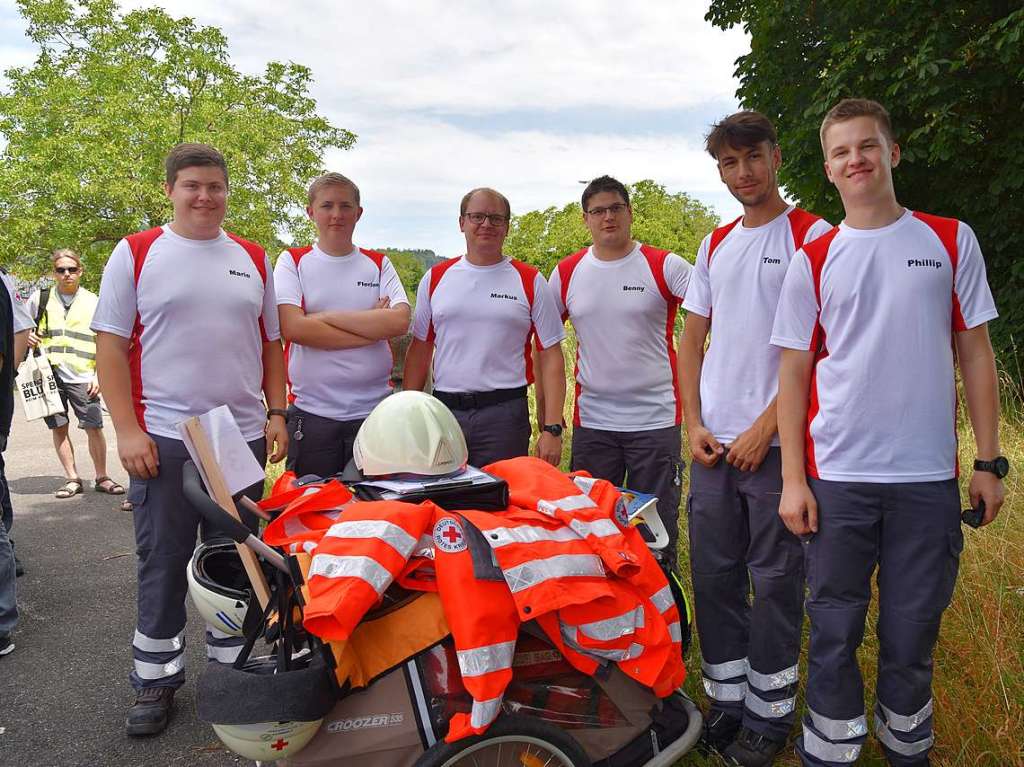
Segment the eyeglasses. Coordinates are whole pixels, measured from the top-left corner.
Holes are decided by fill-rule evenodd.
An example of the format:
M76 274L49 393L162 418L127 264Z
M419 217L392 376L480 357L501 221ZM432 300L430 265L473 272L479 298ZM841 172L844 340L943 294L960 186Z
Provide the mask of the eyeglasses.
M597 218L602 218L605 214L610 212L613 216L617 216L627 209L627 205L623 203L618 203L604 207L595 207L587 211L587 214Z
M472 212L464 214L466 219L476 225L482 224L485 220L493 226L498 227L502 226L508 223L508 217L500 214L487 214L480 212Z
M59 275L70 274L77 274L79 271L79 267L75 266L70 267L55 267L54 271Z

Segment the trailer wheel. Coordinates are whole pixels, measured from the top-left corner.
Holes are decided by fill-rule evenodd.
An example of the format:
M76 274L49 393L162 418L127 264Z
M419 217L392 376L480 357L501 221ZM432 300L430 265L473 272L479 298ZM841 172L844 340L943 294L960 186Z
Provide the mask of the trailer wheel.
M578 742L564 730L533 717L518 715L501 716L483 735L462 739L453 743L439 742L432 747L415 763L416 767L591 767L591 762Z

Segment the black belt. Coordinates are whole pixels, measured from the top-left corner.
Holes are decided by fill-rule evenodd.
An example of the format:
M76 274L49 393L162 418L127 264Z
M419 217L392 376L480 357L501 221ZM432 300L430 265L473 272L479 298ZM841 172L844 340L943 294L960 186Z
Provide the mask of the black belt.
M464 410L481 408L527 397L527 386L522 386L510 389L500 389L482 392L447 392L435 390L432 395L450 408L456 410Z

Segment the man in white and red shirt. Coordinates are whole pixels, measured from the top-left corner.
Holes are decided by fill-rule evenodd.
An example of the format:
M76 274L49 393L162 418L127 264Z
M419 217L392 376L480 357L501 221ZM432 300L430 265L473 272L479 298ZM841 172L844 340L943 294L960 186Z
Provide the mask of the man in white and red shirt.
M983 524L991 522L1003 504L1007 461L999 455L997 377L986 323L997 316L977 239L965 222L904 209L896 200L891 173L901 157L886 110L874 101L852 99L842 101L825 116L821 129L826 174L840 193L846 214L842 224L797 252L787 273L772 334L772 343L782 348L778 403L784 484L779 513L791 531L806 538L808 597L806 607L811 626L805 718L797 749L804 765L840 765L855 762L867 733L862 680L856 659L871 595L871 577L877 567L879 652L875 733L891 766L926 765L933 742L932 656L942 614L952 598L963 542L958 484L955 363L959 363L978 452L969 489L971 506L985 505Z
M309 188L307 212L319 232L315 245L288 249L280 255L273 273L282 333L289 345L286 352L292 403L288 415L289 447L288 467L301 476L311 474L326 477L342 471L351 458L354 439L365 417L391 391L392 353L387 339L406 333L411 315L406 294L394 266L384 254L354 246L353 231L362 213L358 186L340 173L328 173L314 180Z
M132 644L134 667L130 677L137 698L128 711L126 729L129 735L152 735L165 729L175 690L184 683L186 568L194 548L201 515L182 496L182 467L189 457L176 427L181 421L226 404L261 465L269 447L271 461L281 460L288 445L284 419L285 374L270 264L261 247L221 230L228 190L227 168L221 153L204 144L179 144L167 157L165 188L175 211L170 224L128 236L117 244L105 268L98 303L91 326L97 334L97 370L116 433L120 458L131 479L128 498L133 503L138 565L138 620ZM207 654L213 661L232 662L242 643L207 626ZM262 482L247 491L258 500Z
M479 466L528 453L531 430L526 387L535 380L531 360L534 338L539 346L539 377L548 397L543 407L538 403L538 419L543 421L535 453L556 466L561 459L561 427L565 388L564 358L560 347L565 331L546 281L536 268L503 255L502 247L508 231L511 210L507 198L492 189L480 188L469 191L461 201L459 223L466 239L467 255L437 264L423 276L418 288L412 340L405 360L404 385L407 389L424 389L433 359L434 395L453 411L466 437L470 465Z
M717 123L705 142L730 193L743 205L743 216L707 235L699 248L683 306L687 313L679 354L680 382L692 458L689 493L690 558L705 688L711 703L704 732L705 745L742 765L769 765L783 746L794 721L803 607L803 557L799 539L787 530L777 513L782 484L776 417L779 350L768 342L785 272L796 249L832 228L823 219L786 203L779 193L777 177L782 158L774 125L759 112L741 111ZM710 331L712 343L705 354L705 342Z
M562 317L571 320L577 334L576 389L572 443L572 467L641 492L657 495L658 507L669 534L669 546L662 554L675 569L682 462L680 458L681 405L676 377L675 318L686 289L692 266L678 255L634 241L631 234L632 214L627 187L607 175L592 180L581 195L585 221L595 244L562 260L551 274L549 281Z

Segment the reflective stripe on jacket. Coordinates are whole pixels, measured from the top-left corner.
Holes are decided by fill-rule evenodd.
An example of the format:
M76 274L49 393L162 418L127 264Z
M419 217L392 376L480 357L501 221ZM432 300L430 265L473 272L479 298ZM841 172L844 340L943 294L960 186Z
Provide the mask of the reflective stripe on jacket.
M95 372L96 347L95 334L90 328L98 300L97 296L84 288L79 288L67 313L55 287L50 290L44 319L37 331L41 339L40 344L52 365L59 365L83 375Z

